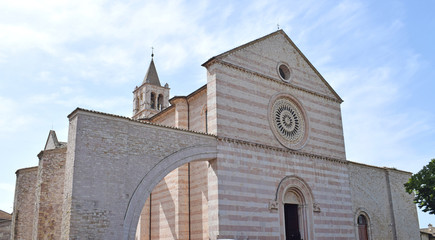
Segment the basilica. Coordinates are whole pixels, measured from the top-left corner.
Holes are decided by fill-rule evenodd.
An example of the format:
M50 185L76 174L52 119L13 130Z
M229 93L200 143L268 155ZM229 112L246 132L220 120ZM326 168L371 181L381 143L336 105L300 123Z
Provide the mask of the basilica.
M412 195L406 193L403 185L412 173L390 168L371 166L350 161L346 157L340 104L344 102L282 29L213 57L201 64L207 71L206 84L188 95L170 97L170 85L161 83L153 56L143 80L133 90L133 113L131 118L76 107L69 116L68 142L59 142L54 131L50 131L45 147L39 154L39 166L18 170L11 231L12 239L135 239L139 240L164 239L239 239L342 240L419 239L418 218Z

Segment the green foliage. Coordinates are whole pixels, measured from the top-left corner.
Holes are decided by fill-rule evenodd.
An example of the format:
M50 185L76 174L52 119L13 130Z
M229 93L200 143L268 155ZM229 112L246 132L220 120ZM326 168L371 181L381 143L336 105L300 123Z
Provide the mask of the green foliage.
M414 192L415 196L413 201L418 204L419 208L421 208L423 212L429 212L429 214L435 214L435 159L432 159L428 165L424 166L422 170L417 173L412 175L412 176L406 184L405 182L405 188L408 193Z

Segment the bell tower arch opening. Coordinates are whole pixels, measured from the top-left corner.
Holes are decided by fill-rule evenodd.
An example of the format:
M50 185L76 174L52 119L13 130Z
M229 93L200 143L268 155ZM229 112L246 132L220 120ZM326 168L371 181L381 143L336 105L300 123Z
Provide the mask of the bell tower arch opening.
M159 94L157 100L157 110L161 111L163 108L163 100L164 98L162 94Z
M150 97L150 108L152 109L156 109L156 94L153 92L151 92Z
M146 119L151 117L163 110L169 106L169 85L166 83L163 87L160 83L160 81L154 62L154 54L152 54L151 61L146 74L141 85L136 87L133 93L134 96L133 119Z

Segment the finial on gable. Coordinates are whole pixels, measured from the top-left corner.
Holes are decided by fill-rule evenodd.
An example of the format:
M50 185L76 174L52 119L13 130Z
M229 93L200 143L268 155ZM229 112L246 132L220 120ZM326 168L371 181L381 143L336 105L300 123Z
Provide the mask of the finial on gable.
M153 51L154 47L150 47L152 48L152 52L151 56L153 59L154 55Z

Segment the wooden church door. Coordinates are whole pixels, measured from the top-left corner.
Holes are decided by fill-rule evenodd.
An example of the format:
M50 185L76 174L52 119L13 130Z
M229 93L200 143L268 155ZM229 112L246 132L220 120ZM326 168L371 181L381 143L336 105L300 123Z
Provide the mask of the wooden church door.
M289 240L301 240L301 236L299 230L299 222L298 209L298 205L296 204L284 204L285 221L286 239Z
M358 216L358 232L359 240L368 240L368 226L366 217L362 215Z

